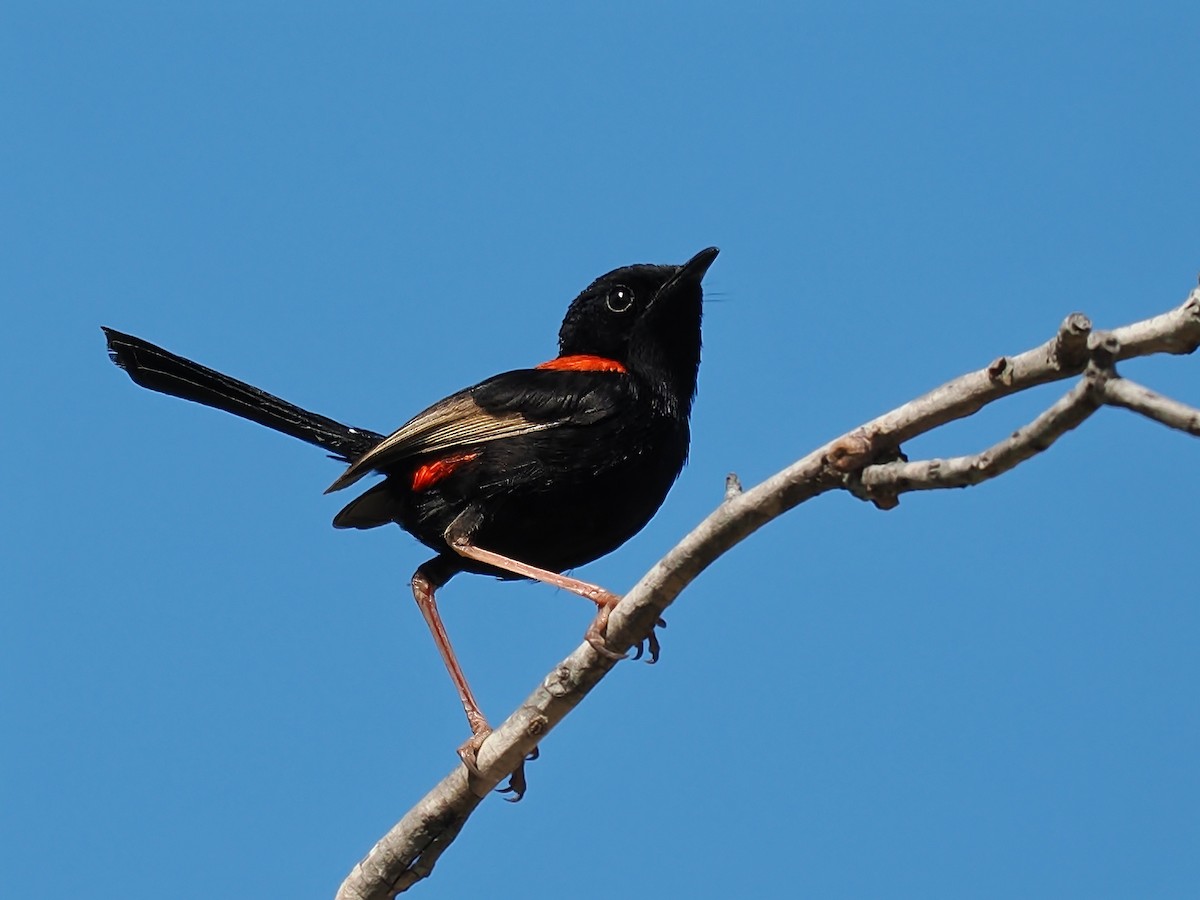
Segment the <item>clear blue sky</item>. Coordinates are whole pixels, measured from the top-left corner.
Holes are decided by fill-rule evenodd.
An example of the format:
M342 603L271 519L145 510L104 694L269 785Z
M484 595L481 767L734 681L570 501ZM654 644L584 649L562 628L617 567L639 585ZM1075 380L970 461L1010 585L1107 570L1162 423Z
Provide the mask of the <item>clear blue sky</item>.
M595 275L629 262L676 262L715 243L692 460L657 519L629 545L579 574L621 591L718 502L728 470L753 483L833 436L961 372L1043 341L1076 308L1111 327L1180 303L1200 271L1197 143L1199 6L1166 3L1142 13L1090 4L1017 4L982 12L944 3L901 12L888 5L611 4L590 13L557 5L261 4L55 4L8 4L1 14L0 285L5 307L3 621L0 637L0 875L6 896L322 898L407 807L452 767L466 724L406 584L427 551L397 529L343 534L328 525L344 498L321 496L338 469L315 449L227 416L138 390L106 360L99 325L129 330L329 415L385 432L451 389L553 356L561 311ZM800 508L719 561L671 609L660 665L623 664L544 745L523 804L486 803L420 894L606 898L616 891L660 897L1194 897L1200 895L1200 597L1196 587L1199 442L1120 411L1104 411L1045 456L979 489L909 497L885 514L839 493ZM447 624L484 707L499 720L582 638L588 605L548 588L461 577L442 594ZM969 453L997 440L1058 396L1056 386L907 447L912 456ZM1200 404L1200 358L1130 363L1125 373Z

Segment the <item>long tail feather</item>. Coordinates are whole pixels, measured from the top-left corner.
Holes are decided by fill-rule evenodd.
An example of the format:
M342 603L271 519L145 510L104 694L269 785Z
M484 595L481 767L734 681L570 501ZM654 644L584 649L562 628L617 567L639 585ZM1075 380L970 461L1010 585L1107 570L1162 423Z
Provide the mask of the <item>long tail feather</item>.
M225 411L326 449L341 459L351 462L379 442L383 436L373 431L353 428L303 409L250 385L167 351L139 338L103 326L112 361L126 372L135 383L146 388Z

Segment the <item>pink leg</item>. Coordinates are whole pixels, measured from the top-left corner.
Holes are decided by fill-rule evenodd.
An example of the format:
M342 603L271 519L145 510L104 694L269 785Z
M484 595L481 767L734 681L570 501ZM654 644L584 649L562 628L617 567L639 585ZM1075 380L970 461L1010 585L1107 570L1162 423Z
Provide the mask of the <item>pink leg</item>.
M611 611L622 598L596 585L533 566L478 547L472 544L468 536L462 534L447 538L453 550L465 557L572 592L593 602L598 606L598 613L585 634L585 639L598 653L611 659L623 659L626 655L617 653L608 647L605 640L606 629ZM651 637L652 651L657 648L657 640ZM657 651L652 656L657 659Z
M473 735L457 749L457 753L470 774L481 776L478 766L478 752L492 730L480 708L458 662L437 608L435 593L455 572L457 568L451 568L447 572L443 557L438 557L420 566L412 578L412 588L415 600L430 630L445 665L458 692ZM515 795L506 799L516 802L525 794L526 785L524 762L512 773L508 785L498 790ZM536 749L529 759L536 758Z
M491 729L476 700L458 662L437 608L434 591L443 584L430 574L427 564L417 569L412 580L412 588L415 600L430 630L436 645L459 695L472 732L472 737L458 749L458 754L468 769L478 774L477 755L479 748Z

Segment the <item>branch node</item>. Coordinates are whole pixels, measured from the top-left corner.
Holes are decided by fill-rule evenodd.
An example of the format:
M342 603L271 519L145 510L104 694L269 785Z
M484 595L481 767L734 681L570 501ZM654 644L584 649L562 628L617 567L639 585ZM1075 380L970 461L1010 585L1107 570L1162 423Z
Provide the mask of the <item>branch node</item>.
M1106 331L1094 332L1088 337L1087 346L1091 359L1095 365L1105 369L1111 369L1121 349L1121 342L1114 333Z
M834 443L826 456L826 465L835 472L844 475L861 469L871 462L876 454L875 444L878 434L861 428L843 436Z
M1064 319L1056 336L1053 355L1060 370L1076 370L1083 366L1088 356L1088 342L1092 327L1090 319L1081 312L1073 312Z
M896 508L899 504L899 494L905 485L899 482L882 486L867 485L862 479L862 472L849 474L844 480L844 487L850 494L860 500L870 503L881 511L886 511Z
M728 501L743 492L743 486L737 474L733 472L729 472L725 479L725 484L724 499Z
M577 686L571 670L567 665L559 665L545 680L543 685L548 694L556 698L562 698L567 696L575 690Z
M1089 389L1096 392L1097 396L1103 398L1107 382L1114 378L1118 377L1115 369L1111 364L1105 365L1094 358L1088 365L1084 373L1084 378L1089 384Z
M1007 356L1001 356L995 360L987 367L986 372L989 379L994 382L1000 382L1006 384L1010 384L1012 380L1011 368L1009 360Z
M1188 316L1192 319L1192 326L1200 324L1200 288L1196 288L1190 293L1188 298L1182 306Z
M871 491L869 494L869 499L876 508L882 511L888 511L897 508L900 502L899 493L892 491Z

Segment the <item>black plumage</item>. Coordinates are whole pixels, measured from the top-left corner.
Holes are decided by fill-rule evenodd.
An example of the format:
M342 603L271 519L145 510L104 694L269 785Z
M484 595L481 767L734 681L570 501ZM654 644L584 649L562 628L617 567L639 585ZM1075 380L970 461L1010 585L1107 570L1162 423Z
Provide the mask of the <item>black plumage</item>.
M689 423L700 359L703 278L718 252L709 247L681 266L637 265L619 268L595 280L569 306L559 333L559 356L540 366L500 374L437 402L388 435L343 425L131 336L105 327L111 357L139 385L227 411L322 447L350 465L328 490L343 490L372 472L385 478L346 505L333 521L340 528L369 528L396 522L437 554L415 573L412 588L462 699L474 735L459 751L470 769L489 727L463 676L437 613L434 592L460 570L509 578L533 577L591 599L600 609L586 636L599 652L614 655L603 641L608 612L619 598L599 587L559 574L611 552L643 528L658 509L688 458Z

